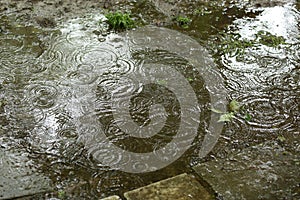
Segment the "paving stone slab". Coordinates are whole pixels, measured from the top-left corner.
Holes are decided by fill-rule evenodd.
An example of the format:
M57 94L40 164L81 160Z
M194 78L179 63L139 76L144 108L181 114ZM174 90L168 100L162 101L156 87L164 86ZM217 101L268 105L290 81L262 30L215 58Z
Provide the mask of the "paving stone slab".
M284 148L281 147L274 142L262 144L249 148L245 149L240 153L231 156L227 159L220 160L216 160L201 164L195 167L193 169L211 185L213 189L225 199L250 199L300 199L300 176L299 169L300 155L296 153L286 152Z
M113 196L112 196L101 199L99 200L121 200L121 198L119 196L115 195Z
M0 148L0 199L8 199L25 196L27 195L31 195L51 190L50 184L50 180L38 173L36 169L33 168L34 164L30 161L24 153L7 151Z
M165 180L160 181L138 189L131 191L125 193L124 195L127 200L139 200L143 199L152 200L168 200L172 199L177 200L209 200L213 199L212 195L191 175L185 173Z

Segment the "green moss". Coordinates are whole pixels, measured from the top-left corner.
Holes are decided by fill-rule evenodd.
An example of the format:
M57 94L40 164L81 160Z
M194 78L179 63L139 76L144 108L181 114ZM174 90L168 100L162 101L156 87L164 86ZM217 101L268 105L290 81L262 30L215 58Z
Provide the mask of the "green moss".
M115 12L111 12L105 15L106 19L107 17L107 22L109 25L110 29L117 30L115 31L120 31L133 28L136 26L135 22L130 16L128 13Z
M219 50L221 54L244 54L245 50L245 49L256 46L255 45L255 41L254 40L242 39L240 34L232 33L228 33L222 32L221 35L220 39L220 43Z
M240 34L238 33L228 33L224 32L220 33L218 50L219 54L223 54L238 55L244 54L246 49L249 48L257 47L261 45L264 45L269 47L278 48L282 45L287 44L282 36L276 36L270 33L271 32L262 31L258 31L255 35L255 39L250 40L248 39L242 38Z
M271 47L277 47L282 44L286 44L285 41L285 40L282 36L278 36L274 35L269 32L265 31L259 31L256 35L256 37L261 44Z

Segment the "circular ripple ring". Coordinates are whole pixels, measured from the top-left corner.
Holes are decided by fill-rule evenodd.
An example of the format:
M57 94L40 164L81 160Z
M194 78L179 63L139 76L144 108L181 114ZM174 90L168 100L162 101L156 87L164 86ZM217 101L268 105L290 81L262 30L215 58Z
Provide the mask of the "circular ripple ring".
M139 63L143 65L143 70L122 74L129 83L128 87L119 80L115 81L114 88L119 84L118 92L113 94L108 100L110 105L111 111L118 128L135 138L147 138L157 134L164 124L165 118L159 118L157 123L154 118L146 127L139 127L131 118L129 108L129 103L131 98L130 91L138 90L140 85L146 85L152 83L156 83L163 78L165 79L165 87L174 93L182 109L180 112L181 122L177 133L168 144L161 148L156 149L152 152L140 153L128 151L114 144L105 134L105 125L101 124L92 110L97 110L97 100L90 109L92 114L84 116L79 120L87 127L92 127L96 126L96 131L89 132L86 128L84 132L79 131L86 137L81 137L82 141L88 151L93 157L104 165L114 169L132 173L143 173L157 170L167 166L179 158L191 145L197 134L199 123L200 114L197 97L194 90L184 76L177 71L173 67L166 64L147 64ZM211 107L224 111L227 104L226 99L226 91L223 86L223 82L221 77L217 71L213 62L206 50L190 37L168 29L148 26L126 33L127 43L130 52L147 51L163 50L179 56L193 66L204 79L206 88L210 95L210 99ZM218 123L218 115L212 113L208 130L204 138L200 151L199 156L204 157L210 152L216 143L219 137L223 127L223 123ZM155 111L164 112L164 108L159 105L153 105L150 109L150 114ZM107 64L107 59L101 56L99 62L103 62ZM120 94L123 100L120 104L117 100ZM153 70L153 68L163 69L165 70ZM132 132L127 130L137 130L137 132ZM133 84L137 88L132 88ZM106 58L110 60L113 58ZM84 62L88 60L83 59Z

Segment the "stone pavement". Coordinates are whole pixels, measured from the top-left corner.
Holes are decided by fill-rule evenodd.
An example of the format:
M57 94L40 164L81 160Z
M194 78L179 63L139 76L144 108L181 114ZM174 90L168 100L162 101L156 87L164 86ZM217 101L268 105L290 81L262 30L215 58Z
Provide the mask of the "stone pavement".
M296 152L288 151L276 143L276 141L269 141L243 150L237 154L230 155L225 159L212 160L198 165L193 168L196 174L204 180L204 182L208 183L220 198L225 200L242 199L250 200L255 199L300 199L300 155ZM215 198L212 194L208 192L193 175L185 173L169 179L163 180L135 190L124 193L126 200L139 200L143 199L156 200L166 200L173 199L188 200L211 199ZM114 200L118 198L111 198Z
M202 178L208 182L217 193L225 199L300 199L300 175L299 171L300 165L300 154L289 152L287 151L275 142L267 142L245 149L236 155L232 155L226 159L212 161L198 165L194 169Z
M193 175L184 173L174 177L154 183L147 186L130 191L124 194L126 200L140 200L144 199L151 200L205 200L210 200L214 199L212 195L207 191ZM106 198L101 200L119 200L120 198L116 196Z
M123 199L130 200L139 200L143 199L152 200L167 200L171 199L178 200L206 200L215 199L214 192L222 199L226 200L237 199L300 199L300 176L299 172L300 162L300 156L297 150L293 151L288 151L275 141L270 141L258 145L247 148L236 154L230 155L224 159L218 159L199 164L198 166L193 167L194 172L181 174L125 193ZM51 191L50 181L38 173L26 159L26 155L16 152L5 151L0 148L0 162L1 166L0 175L0 199L8 199L41 193L47 191ZM115 196L111 196L101 200L121 200L121 197ZM208 183L210 188L202 185L202 183ZM204 179L199 181L199 178Z

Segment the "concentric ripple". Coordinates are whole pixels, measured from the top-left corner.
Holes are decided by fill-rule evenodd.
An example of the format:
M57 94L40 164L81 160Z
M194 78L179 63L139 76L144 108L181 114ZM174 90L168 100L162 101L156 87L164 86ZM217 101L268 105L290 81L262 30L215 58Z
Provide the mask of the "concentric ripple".
M102 48L89 51L86 45L82 52L74 53L75 62L84 64L88 61L98 68L105 64L111 67L105 67L97 85L88 89L87 93L96 91L96 95L86 103L89 107L85 115L79 118L79 126L94 127L92 132L87 129L80 129L81 139L89 153L104 166L132 173L139 173L158 170L168 165L177 159L189 148L197 134L200 121L200 112L198 102L202 96L197 94L197 89L191 86L189 80L204 80L209 93L212 106L224 110L226 102L220 76L213 70L214 66L209 56L202 47L192 39L177 32L165 29L152 27L146 27L127 33L128 42L121 45L124 50L130 49L130 53L122 53L122 58L116 59L116 54ZM205 156L213 147L222 129L223 123L216 123L218 115L212 115L211 122L216 124L210 126L200 153L200 157ZM187 71L188 66L191 66L192 71ZM210 79L217 80L211 84ZM89 102L95 102L94 106ZM201 88L205 86L197 85Z
M263 94L252 95L248 95L243 98L239 99L246 106L247 110L252 117L251 122L247 122L253 127L258 130L264 131L268 131L272 132L278 130L288 130L295 122L295 111L298 110L299 100L297 97L293 96L285 97L279 93L269 95Z
M45 71L46 71L48 66L42 62L40 61L31 61L33 62L29 62L27 65L27 70L31 73L35 74L39 74Z
M47 109L51 108L55 105L58 94L58 90L55 86L41 83L39 84L32 85L28 88L27 97L35 106L36 106L40 108Z
M13 83L15 80L15 78L12 74L6 73L1 72L0 75L0 83L3 84Z
M118 75L126 74L130 73L135 70L135 65L132 61L124 59L117 59L117 60L112 66L111 64L107 72L109 74L120 74Z
M209 104L217 109L224 110L226 105L225 92L220 74L214 68L214 64L208 53L196 41L178 32L156 27L148 26L117 35L108 35L105 41L99 42L95 35L83 30L70 31L51 37L48 48L37 58L24 56L21 60L15 60L11 57L1 61L1 65L5 66L4 74L12 74L1 82L10 84L16 81L23 82L19 85L20 95L19 104L24 104L24 110L32 108L29 116L17 114L25 119L29 126L24 128L32 133L32 141L26 141L35 148L41 147L42 152L54 155L61 150L65 153L68 146L67 140L76 140L83 145L92 159L100 167L105 167L131 173L140 173L158 170L169 165L184 154L191 146L197 134L205 134L202 148L199 156L204 157L214 146L224 125L217 122L218 116L213 114L206 124L212 123L205 133L198 133L202 109L209 109L200 106L199 102ZM76 130L68 128L76 123Z
M84 63L94 63L95 65L102 66L108 65L116 61L117 56L115 52L109 49L102 48L96 47L98 48L90 49L86 49L88 50L83 53L85 54L79 54L78 56L81 62Z
M75 84L84 85L91 84L97 80L98 76L93 70L95 68L91 65L90 65L84 64L86 65L79 65L77 66L77 70L72 71L68 73L67 77L70 82L74 82Z

